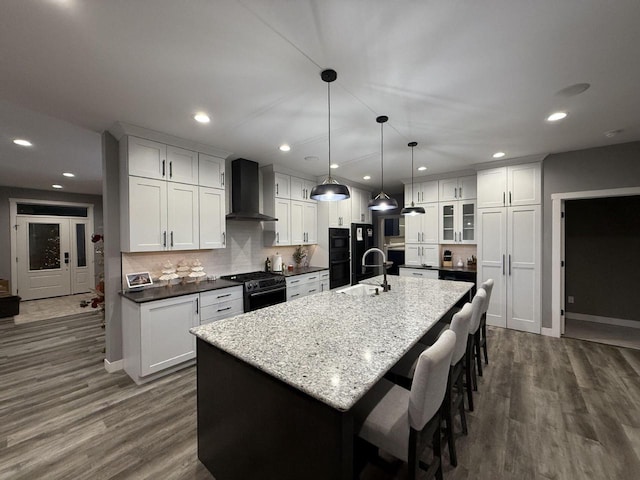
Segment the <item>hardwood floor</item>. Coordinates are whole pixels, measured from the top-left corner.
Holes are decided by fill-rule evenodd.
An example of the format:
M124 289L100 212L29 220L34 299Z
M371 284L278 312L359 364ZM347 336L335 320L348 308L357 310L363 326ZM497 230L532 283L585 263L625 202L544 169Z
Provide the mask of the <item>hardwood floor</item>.
M144 386L136 386L124 373L108 374L103 367L103 331L96 316L14 325L10 319L0 319L0 479L213 479L199 462L196 455L195 367L191 367ZM629 479L640 478L640 351L568 339L558 339L493 328L489 328L489 363L480 379L476 411L468 414L470 435L457 440L459 467L445 467L445 479ZM403 478L403 468L367 466L361 478L375 480Z

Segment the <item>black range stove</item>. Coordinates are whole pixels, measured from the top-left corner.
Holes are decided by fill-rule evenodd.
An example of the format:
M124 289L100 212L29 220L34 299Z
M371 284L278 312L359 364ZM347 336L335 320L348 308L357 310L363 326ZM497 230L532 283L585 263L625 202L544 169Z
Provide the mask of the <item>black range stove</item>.
M265 307L286 301L286 281L283 275L272 273L258 271L231 275L221 276L221 278L235 281L243 283L244 301L244 308L245 312L253 311Z

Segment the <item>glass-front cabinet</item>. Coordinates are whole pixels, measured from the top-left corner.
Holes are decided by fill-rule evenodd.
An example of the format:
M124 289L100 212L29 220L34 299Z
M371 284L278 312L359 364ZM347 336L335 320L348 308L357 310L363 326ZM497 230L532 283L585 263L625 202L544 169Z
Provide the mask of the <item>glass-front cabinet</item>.
M476 200L460 200L458 201L442 202L439 204L440 208L440 227L439 242L442 244L458 243L463 244L477 244L475 232L476 228Z

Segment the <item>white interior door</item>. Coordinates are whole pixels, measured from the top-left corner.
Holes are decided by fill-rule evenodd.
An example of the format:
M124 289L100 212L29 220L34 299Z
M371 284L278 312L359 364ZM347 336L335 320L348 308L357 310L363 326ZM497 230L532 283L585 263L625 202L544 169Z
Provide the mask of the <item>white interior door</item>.
M494 279L494 285L487 314L487 324L506 328L506 292L507 288L506 281L507 220L506 207L478 209L478 243L477 247L478 255L478 284L490 279Z
M90 246L89 237L90 222L86 219L37 216L22 216L17 218L16 238L17 244L18 295L24 300L29 300L87 292L93 287L94 277L93 252Z

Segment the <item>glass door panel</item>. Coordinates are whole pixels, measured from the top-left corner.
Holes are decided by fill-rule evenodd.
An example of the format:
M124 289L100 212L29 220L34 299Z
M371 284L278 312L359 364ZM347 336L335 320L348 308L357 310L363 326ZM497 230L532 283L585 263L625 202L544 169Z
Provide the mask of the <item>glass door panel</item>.
M455 221L454 214L454 204L446 204L448 205L443 205L441 209L442 213L442 239L440 240L454 242Z
M28 256L29 254L29 270L33 271L40 270L49 270L60 269L61 265L60 232L60 223L29 223Z
M475 204L462 204L462 240L467 241L474 241L475 223Z

